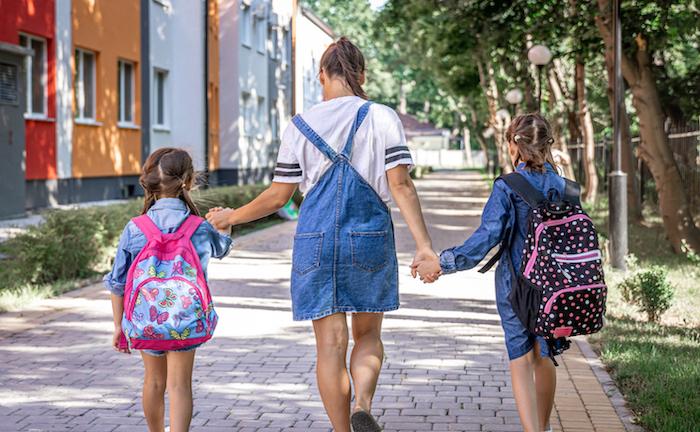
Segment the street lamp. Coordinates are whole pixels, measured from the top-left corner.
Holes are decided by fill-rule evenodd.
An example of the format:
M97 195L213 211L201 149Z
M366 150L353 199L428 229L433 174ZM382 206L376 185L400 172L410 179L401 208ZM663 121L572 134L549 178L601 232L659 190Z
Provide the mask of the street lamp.
M538 107L538 111L542 110L541 109L542 77L541 79L542 71L543 67L551 61L552 57L551 51L547 47L543 45L534 45L529 49L528 54L528 60L537 67L538 71L538 95L537 99Z
M523 101L523 95L522 91L517 88L515 88L508 91L505 96L506 101L510 104L512 111L512 115L515 115L515 107Z

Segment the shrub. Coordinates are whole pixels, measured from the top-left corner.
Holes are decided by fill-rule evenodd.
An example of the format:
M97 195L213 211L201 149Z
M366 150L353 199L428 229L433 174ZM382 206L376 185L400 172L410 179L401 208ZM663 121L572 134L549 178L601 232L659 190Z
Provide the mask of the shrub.
M70 210L56 210L45 213L45 221L0 245L1 252L8 257L0 265L0 289L17 289L26 285L39 285L84 278L100 272L113 255L118 239L129 220L141 212L142 200L133 200L125 203ZM194 192L193 198L203 216L212 207L217 206L237 208L249 202L267 187L262 185L250 185L213 188ZM273 215L265 220L277 218ZM250 227L253 223L244 226Z
M633 275L623 280L620 285L622 296L625 301L638 307L642 312L646 313L648 321L654 322L658 322L660 317L671 305L674 293L673 288L668 280L668 275L666 269L660 266L653 266L647 269L636 271Z

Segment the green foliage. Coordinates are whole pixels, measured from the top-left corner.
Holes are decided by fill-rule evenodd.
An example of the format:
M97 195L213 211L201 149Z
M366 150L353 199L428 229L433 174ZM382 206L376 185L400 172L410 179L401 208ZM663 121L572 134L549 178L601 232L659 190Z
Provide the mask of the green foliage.
M661 315L670 308L675 291L668 280L668 273L666 269L660 266L653 266L648 269L638 270L620 283L620 287L623 299L627 302L637 306L642 312L646 313L647 317L650 322L658 322Z
M125 226L130 219L140 214L143 203L137 199L126 203L70 210L57 210L46 212L44 222L0 245L0 252L8 256L0 268L0 290L11 291L23 296L28 294L61 292L60 288L70 281L97 275L104 271L114 253L114 249ZM237 208L249 202L267 187L262 185L252 185L215 188L193 192L193 198L203 216L212 207L217 206ZM252 223L239 227L246 231L256 224ZM266 223L277 218L272 215L261 222Z

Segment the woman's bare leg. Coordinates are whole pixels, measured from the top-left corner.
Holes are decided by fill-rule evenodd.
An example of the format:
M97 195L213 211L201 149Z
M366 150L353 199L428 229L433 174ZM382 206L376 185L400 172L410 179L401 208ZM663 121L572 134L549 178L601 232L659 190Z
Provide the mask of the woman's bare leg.
M525 355L510 362L510 367L513 391L522 426L525 432L542 432L538 414L537 397L537 393L534 380L535 358L534 350L531 350Z
M371 413L371 406L382 364L384 351L381 339L381 329L383 317L383 313L355 313L352 318L352 331L354 343L350 361L350 371L355 392L355 402L353 411L363 410Z
M168 365L167 382L167 388L170 404L170 432L185 432L189 431L193 408L192 393L192 373L196 349L191 351L179 352L173 351L165 353Z
M537 341L533 350L536 356L534 371L539 422L543 430L547 430L550 425L550 416L553 408L556 388L556 369L550 358L540 356L540 348Z
M351 395L350 380L347 369L346 360L348 341L348 334L347 319L345 313L337 313L332 315L313 321L314 332L316 336L317 356L317 382L320 394L326 411L335 432L350 432L350 405Z
M143 409L149 432L164 432L164 395L166 387L167 371L167 364L165 356L158 357L147 354L142 351L141 354L144 365L144 380L142 398Z

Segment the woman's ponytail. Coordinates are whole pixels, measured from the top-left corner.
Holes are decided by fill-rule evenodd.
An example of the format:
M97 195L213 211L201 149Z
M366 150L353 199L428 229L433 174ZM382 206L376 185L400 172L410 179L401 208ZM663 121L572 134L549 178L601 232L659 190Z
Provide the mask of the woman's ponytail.
M341 77L346 83L353 94L364 99L369 99L362 86L363 76L365 72L365 60L361 51L350 40L343 36L329 46L321 57L320 68L330 77Z

